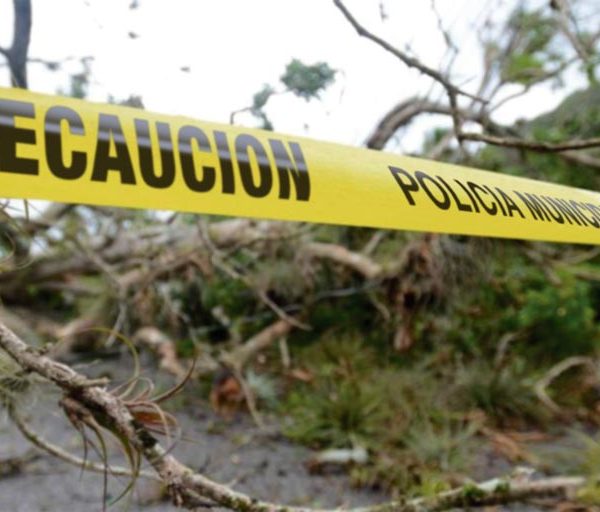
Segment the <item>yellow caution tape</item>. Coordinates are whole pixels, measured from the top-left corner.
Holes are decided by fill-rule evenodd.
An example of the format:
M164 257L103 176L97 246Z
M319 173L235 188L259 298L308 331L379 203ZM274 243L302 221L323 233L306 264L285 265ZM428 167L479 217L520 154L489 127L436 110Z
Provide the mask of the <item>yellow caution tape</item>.
M328 143L259 130L197 121L186 118L154 114L137 109L32 93L15 89L0 89L0 196L77 203L216 214L497 237L600 244L600 193L442 163Z

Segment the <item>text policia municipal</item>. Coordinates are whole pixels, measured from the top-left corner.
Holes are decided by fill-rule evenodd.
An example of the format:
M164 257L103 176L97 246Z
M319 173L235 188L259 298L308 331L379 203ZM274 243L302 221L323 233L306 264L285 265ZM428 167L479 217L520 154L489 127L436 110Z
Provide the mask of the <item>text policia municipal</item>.
M276 138L270 138L265 146L253 135L240 133L231 141L223 130L205 131L194 125L183 125L174 134L169 123L158 121L153 124L154 138L151 132L151 124L147 120L134 118L134 125L140 176L136 175L132 148L126 139L120 119L116 115L101 113L97 115L96 139L92 148L77 149L77 136L87 136L82 118L74 109L64 106L52 106L46 112L44 118L45 155L48 168L53 175L64 180L76 180L82 178L91 166L91 181L106 182L110 175L118 174L122 184L135 185L141 180L150 187L161 189L170 187L175 181L177 158L184 182L189 189L196 192L208 192L220 185L220 191L225 194L234 194L240 185L250 197L264 197L276 190L279 199L293 199L307 202L310 197L310 181L307 167L299 144L295 142L286 143ZM35 130L17 126L16 120L20 118L35 119L34 103L0 99L0 171L29 175L38 175L40 165L37 159L20 156L17 147L39 144ZM153 142L157 138L160 155L160 173L155 164ZM68 150L64 141L68 132L73 149ZM216 165L199 165L201 159ZM239 183L235 175L234 162L239 176Z
M531 218L538 221L577 225L587 227L600 228L600 204L565 199L515 190L511 191L476 183L472 181L446 178L438 175L432 176L421 171L411 173L397 167L389 166L390 170L408 203L412 206L416 205L415 197L425 198L441 210L457 210L461 212L483 213L492 216Z

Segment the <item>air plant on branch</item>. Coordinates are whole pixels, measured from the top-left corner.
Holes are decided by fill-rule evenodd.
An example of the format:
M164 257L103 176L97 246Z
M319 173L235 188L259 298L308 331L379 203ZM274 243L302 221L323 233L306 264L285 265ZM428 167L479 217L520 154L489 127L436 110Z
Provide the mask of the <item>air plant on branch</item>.
M133 355L134 367L132 376L125 382L109 391L132 416L135 427L150 433L165 436L171 450L181 435L181 430L175 417L161 408L160 404L165 402L181 391L192 375L195 365L194 361L184 378L177 385L153 397L154 385L150 379L141 376L138 356L133 343L122 336L117 335L118 339L125 343ZM103 511L106 510L109 465L105 437L105 432L110 432L116 439L130 467L131 479L124 489L115 499L111 500L111 505L118 502L132 490L138 478L141 466L141 454L138 448L132 445L112 421L99 412L87 407L77 395L64 395L59 403L69 421L82 437L84 450L82 472L85 466L90 447L101 460L105 468L103 486ZM96 443L89 436L90 431L94 434Z

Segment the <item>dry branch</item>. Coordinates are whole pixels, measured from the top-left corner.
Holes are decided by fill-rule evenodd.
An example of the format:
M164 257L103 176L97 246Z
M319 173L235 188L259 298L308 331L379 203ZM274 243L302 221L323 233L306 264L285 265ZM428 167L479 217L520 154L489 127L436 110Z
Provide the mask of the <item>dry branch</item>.
M451 107L442 103L432 101L425 98L414 97L399 103L387 112L379 122L376 128L368 138L365 143L368 148L375 149L383 149L392 136L402 127L407 125L416 117L423 114L434 114L452 116L453 112ZM465 109L460 109L459 114L463 120L471 121L479 124L487 128L495 133L503 133L508 131L508 128L502 126L492 122L482 111L478 112Z
M553 366L536 384L534 388L536 394L540 401L545 405L553 412L557 414L561 414L561 409L555 401L550 398L547 391L552 382L569 369L579 366L584 366L589 368L592 372L596 372L597 366L591 358L583 356L574 356L566 359Z
M139 329L133 337L133 342L137 345L143 345L149 348L159 359L159 367L173 375L179 380L184 379L188 372L177 356L175 343L164 333L157 328L149 326Z
M254 356L266 348L279 339L285 336L292 330L293 325L282 318L264 329L227 355L223 357L225 363L231 364L235 368L241 368Z
M177 257L187 255L202 249L207 250L205 239L194 225L180 223L175 225L162 225L127 231L122 231L113 239L103 236L99 236L86 241L86 252L65 255L64 248L55 249L33 260L24 267L9 269L0 274L0 285L1 295L5 300L20 297L26 285L37 285L48 282L64 281L75 275L97 273L98 268L97 261L92 261L89 254L95 254L105 265L138 266L140 261L149 261L164 254L166 248ZM246 244L258 239L270 238L282 234L282 230L289 229L284 222L259 222L248 219L232 219L209 224L207 228L211 244L220 249L225 249L238 244ZM123 285L131 284L138 276L138 274L124 278Z
M307 245L305 248L306 253L311 256L330 259L336 262L349 267L361 274L368 279L373 279L378 277L383 273L383 268L378 264L365 255L351 251L340 245L314 242Z

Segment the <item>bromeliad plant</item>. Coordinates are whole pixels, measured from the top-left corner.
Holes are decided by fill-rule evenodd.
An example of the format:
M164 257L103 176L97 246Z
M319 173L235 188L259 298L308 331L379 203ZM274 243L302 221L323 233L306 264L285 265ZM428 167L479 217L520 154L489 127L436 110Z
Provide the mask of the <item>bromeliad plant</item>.
M150 433L165 436L170 450L181 436L181 429L175 417L163 409L160 404L164 403L180 392L192 376L195 366L193 362L184 378L176 385L164 392L154 396L154 385L151 380L140 375L140 366L136 349L130 341L121 335L116 336L129 348L134 360L133 374L128 380L109 391L128 411L133 418L135 425ZM119 430L115 427L110 419L100 412L88 407L76 396L64 394L59 403L69 421L81 436L84 450L82 472L85 468L90 447L97 455L104 465L103 496L103 512L106 508L109 466L105 433L109 432L116 439L128 462L131 474L131 478L125 489L110 504L118 502L132 490L140 473L141 463L141 454ZM89 432L93 432L96 442L90 439Z

